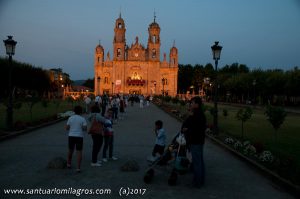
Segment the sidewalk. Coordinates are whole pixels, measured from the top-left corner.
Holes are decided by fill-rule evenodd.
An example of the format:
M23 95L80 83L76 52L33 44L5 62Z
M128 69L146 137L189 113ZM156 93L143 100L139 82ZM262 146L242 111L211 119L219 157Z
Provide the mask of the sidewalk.
M249 166L207 139L204 152L206 167L206 185L201 189L194 189L187 186L192 180L192 174L179 175L178 185L173 187L168 186L167 181L171 169L167 167L156 167L155 176L151 184L145 184L142 179L147 168L147 163L146 159L151 153L155 138L153 132L155 120L160 119L164 122L164 127L167 133L169 143L182 124L153 105L140 109L137 103L135 107L127 107L127 113L124 120L120 120L114 127L115 131L115 154L120 160L104 163L102 167L90 167L91 153L91 138L87 135L84 140L82 173L78 174L72 169L56 170L46 169L48 161L56 157L66 157L67 149L67 133L63 128L66 122L64 121L0 143L1 154L0 159L0 185L1 189L0 198L77 198L73 195L29 195L3 195L3 189L25 189L29 188L58 189L67 188L80 189L110 189L111 193L107 195L81 195L80 198L119 198L119 192L121 188L135 188L137 195L129 195L130 198L170 198L174 199L197 198L223 198L246 199L250 198L261 199L269 198L276 199L287 199L293 197L264 177L259 174ZM137 172L123 172L119 169L128 159L137 161L141 169ZM140 194L145 191L144 196Z

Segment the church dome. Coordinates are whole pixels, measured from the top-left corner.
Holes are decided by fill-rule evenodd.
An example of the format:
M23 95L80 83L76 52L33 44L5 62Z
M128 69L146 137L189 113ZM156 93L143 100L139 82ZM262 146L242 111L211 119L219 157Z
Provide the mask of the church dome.
M121 18L121 14L120 14L118 19L116 19L115 27L118 28L125 28L125 23L122 17Z
M155 22L152 22L149 26L150 29L155 28L156 28L160 29L159 24L154 21Z
M102 52L103 54L104 50L104 47L103 49L102 45L98 44L95 49L96 51L96 53L101 53Z
M174 45L170 50L170 54L173 55L174 55L178 54L178 50Z

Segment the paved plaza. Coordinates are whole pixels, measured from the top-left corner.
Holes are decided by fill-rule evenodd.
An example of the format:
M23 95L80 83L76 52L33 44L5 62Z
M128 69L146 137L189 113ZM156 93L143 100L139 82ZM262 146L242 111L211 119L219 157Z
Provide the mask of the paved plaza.
M127 193L128 188L132 190L133 195L128 195L129 198L170 198L174 199L195 198L205 198L248 199L252 198L259 199L288 199L293 197L271 181L260 174L247 164L207 139L204 151L204 155L206 167L206 185L200 189L191 188L187 185L192 182L192 174L179 175L177 186L169 186L167 182L172 167L156 167L154 181L150 184L143 183L143 177L148 165L146 159L151 153L154 143L154 122L158 119L162 120L168 137L168 144L182 124L152 104L142 109L136 103L134 107L128 107L125 118L114 125L115 133L115 155L120 159L103 163L102 167L90 167L91 157L92 141L89 135L85 135L83 154L82 173L76 173L74 169L48 169L47 165L50 160L56 157L66 157L67 151L67 133L64 129L65 121L7 140L0 142L0 183L1 191L0 198L76 198L76 195L4 195L4 189L66 189L73 190L86 189L103 193L105 195L87 195L83 193L79 198L120 198L120 193ZM136 172L124 172L119 169L128 160L136 160L139 164L140 170ZM75 165L75 157L73 157L73 165Z

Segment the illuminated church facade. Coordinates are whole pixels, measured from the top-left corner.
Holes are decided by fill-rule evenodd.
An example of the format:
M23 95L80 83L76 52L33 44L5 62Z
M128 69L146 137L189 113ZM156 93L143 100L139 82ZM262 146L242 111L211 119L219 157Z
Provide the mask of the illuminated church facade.
M113 54L111 58L108 51L105 58L104 49L101 44L97 45L95 49L94 62L95 88L94 90L96 95L109 94L131 94L154 95L166 95L175 96L177 93L178 67L178 51L174 43L170 50L168 61L167 60L166 53L163 54L163 60L160 62L160 57L161 53L160 48L161 44L160 35L160 26L155 20L148 26L148 38L147 47L144 47L139 41L137 36L134 43L129 46L126 43L126 39L125 35L126 29L124 21L120 15L116 20L114 29L113 50Z

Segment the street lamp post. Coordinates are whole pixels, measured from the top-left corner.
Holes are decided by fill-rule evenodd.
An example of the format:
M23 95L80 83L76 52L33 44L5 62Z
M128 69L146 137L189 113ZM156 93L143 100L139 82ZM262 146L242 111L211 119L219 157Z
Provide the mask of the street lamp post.
M154 93L156 96L156 81L154 81Z
M12 82L12 66L13 68L12 61L12 57L15 53L15 47L17 43L17 42L12 39L12 36L8 36L8 39L4 40L3 41L5 45L6 49L6 53L9 57L9 64L8 85L8 97L7 116L6 120L7 128L10 130L14 129L13 128L13 105L12 100L13 102Z
M252 83L254 88L254 92L253 101L254 106L256 103L256 97L255 93L256 95L255 91L256 83L256 79L254 79Z
M223 47L218 45L219 42L217 40L213 46L211 46L213 57L213 58L215 61L215 74L214 93L214 116L213 114L214 129L213 129L215 134L218 134L218 109L217 105L218 101L218 76L217 71L218 61L220 58L221 51Z
M98 90L98 94L99 96L101 92L100 87L100 83L101 77L99 75L97 78Z
M114 93L113 89L114 87L114 82L112 82L112 96Z
M162 81L163 89L163 93L162 93L164 97L165 93L164 88L166 81L165 83L166 79L167 78L163 78Z

